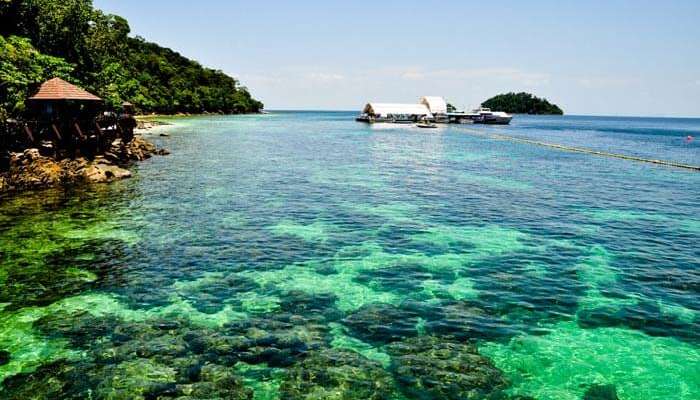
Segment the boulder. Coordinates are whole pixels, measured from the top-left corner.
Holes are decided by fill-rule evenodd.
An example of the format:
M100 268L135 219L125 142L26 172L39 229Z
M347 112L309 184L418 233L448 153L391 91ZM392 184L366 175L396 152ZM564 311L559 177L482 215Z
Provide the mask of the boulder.
M130 171L109 163L106 159L100 158L88 164L83 171L83 178L85 182L92 183L103 183L128 178L132 176Z

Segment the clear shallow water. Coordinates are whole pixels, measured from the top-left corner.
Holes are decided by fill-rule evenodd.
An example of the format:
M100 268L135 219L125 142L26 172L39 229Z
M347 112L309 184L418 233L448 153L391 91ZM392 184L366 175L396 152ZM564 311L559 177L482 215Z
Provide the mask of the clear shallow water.
M493 132L700 165L699 142L683 143L684 136L700 130L700 120L518 116L511 127L453 127L431 130L354 123L352 113L277 113L272 115L176 119L169 138L153 137L173 153L138 165L136 178L108 186L32 194L3 199L0 205L0 374L2 398L198 398L414 398L494 398L581 399L591 387L614 385L620 399L695 399L700 397L700 173L558 151L472 134Z

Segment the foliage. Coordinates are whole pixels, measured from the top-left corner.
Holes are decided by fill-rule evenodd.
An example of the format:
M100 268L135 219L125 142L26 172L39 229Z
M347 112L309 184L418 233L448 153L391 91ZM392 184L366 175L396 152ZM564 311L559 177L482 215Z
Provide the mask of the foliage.
M502 111L519 114L535 114L558 115L563 115L563 111L556 105L551 103L543 98L539 98L528 93L523 92L517 93L510 92L510 93L498 95L487 100L480 105L487 107L493 110Z
M129 37L130 27L124 18L94 9L91 0L0 0L0 21L2 76L0 94L0 104L12 113L21 112L23 98L45 79L58 76L78 84L105 99L108 106L118 108L124 100L131 102L142 112L174 113L181 112L212 112L239 113L259 111L264 105L251 97L246 88L238 85L237 81L220 71L205 68L173 51L138 37Z
M69 80L73 67L61 58L50 56L40 53L33 47L28 39L15 36L5 38L0 35L0 109L12 113L21 112L24 108L24 101L36 84L56 76ZM0 110L0 114L5 112Z

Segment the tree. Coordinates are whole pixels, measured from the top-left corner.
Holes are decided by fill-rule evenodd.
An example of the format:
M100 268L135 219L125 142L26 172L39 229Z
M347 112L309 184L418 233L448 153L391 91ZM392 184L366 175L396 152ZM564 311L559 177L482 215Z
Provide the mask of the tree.
M482 106L498 111L504 111L509 113L530 114L539 114L562 115L563 111L556 105L551 103L543 98L539 98L528 93L523 92L519 93L512 93L498 95L489 99L482 103Z
M78 84L104 98L109 107L118 108L123 101L131 101L139 111L161 113L219 111L228 113L257 112L264 106L252 97L245 87L240 87L235 79L220 71L206 68L172 50L147 41L139 37L129 37L130 27L124 18L94 9L91 0L0 0L0 33L3 37L1 60L4 74L0 91L0 103L11 113L21 112L24 97L35 85L43 80L58 76Z
M0 107L10 113L18 113L24 110L25 99L44 81L54 77L60 77L67 80L74 80L70 75L74 67L61 58L46 55L39 52L32 46L28 39L15 36L11 36L7 38L0 36Z

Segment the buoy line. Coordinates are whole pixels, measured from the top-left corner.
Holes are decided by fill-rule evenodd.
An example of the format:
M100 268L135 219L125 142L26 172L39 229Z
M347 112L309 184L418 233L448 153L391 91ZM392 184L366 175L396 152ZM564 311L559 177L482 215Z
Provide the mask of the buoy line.
M552 148L563 151L575 152L595 155L607 157L623 159L672 167L696 171L700 171L700 166L680 163L670 161L651 159L622 154L605 152L586 148L568 146L539 141L500 134L482 132L471 129L466 129L467 131L492 138L535 145L545 147Z

